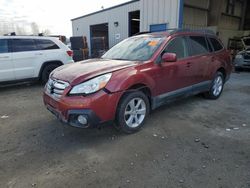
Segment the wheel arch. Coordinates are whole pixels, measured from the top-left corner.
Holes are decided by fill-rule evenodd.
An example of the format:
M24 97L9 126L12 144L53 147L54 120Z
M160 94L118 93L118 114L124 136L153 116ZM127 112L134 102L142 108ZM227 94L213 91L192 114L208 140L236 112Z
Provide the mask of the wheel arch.
M41 79L42 73L45 67L51 64L56 64L60 66L63 65L62 61L58 60L54 60L52 61L47 61L43 63L40 69L39 73L38 78Z
M123 93L119 99L117 106L121 105L120 104L120 103L125 95L130 92L136 91L140 91L144 93L147 97L149 101L150 107L151 110L152 101L151 100L152 93L150 89L146 84L142 83L137 83L135 84L134 84L130 86L125 90L124 89Z
M150 89L147 85L142 83L137 83L139 84L135 84L129 87L127 90L128 91L138 90L143 92L149 99L150 102L152 94Z
M224 67L220 67L217 71L217 72L221 72L223 74L224 80L224 82L227 76L226 69Z

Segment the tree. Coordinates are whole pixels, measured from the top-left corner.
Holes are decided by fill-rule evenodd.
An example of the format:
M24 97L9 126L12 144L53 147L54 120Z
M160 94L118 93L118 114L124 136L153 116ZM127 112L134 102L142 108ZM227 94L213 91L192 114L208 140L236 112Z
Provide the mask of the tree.
M0 18L0 35L7 34L13 32L14 32L18 35L28 35L32 34L33 35L37 35L41 32L45 35L50 35L51 33L52 32L48 29L45 29L41 31L39 28L39 25L35 22L31 22L31 23L27 21L16 21L12 19L8 19Z
M47 35L51 35L51 31L48 29L46 29L41 32L46 36Z
M27 35L28 33L26 29L23 25L15 24L14 28L15 26L15 33L18 35Z
M31 30L33 35L35 35L39 34L39 27L37 23L33 22L31 24Z

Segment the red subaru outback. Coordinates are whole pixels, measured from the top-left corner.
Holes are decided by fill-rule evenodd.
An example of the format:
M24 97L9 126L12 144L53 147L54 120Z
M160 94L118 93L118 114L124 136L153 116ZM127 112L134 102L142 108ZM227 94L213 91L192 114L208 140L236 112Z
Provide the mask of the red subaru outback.
M54 114L61 120L69 125L82 128L95 127L105 122L114 121L125 133L131 133L139 130L143 125L150 111L175 99L192 95L203 93L205 97L212 99L218 99L223 90L224 83L228 80L232 70L230 55L216 36L210 33L205 32L183 31L177 30L171 32L143 34L129 38L121 42L112 48L99 59L93 59L63 66L58 68L51 73L49 80L45 87L44 96L44 102L48 110Z

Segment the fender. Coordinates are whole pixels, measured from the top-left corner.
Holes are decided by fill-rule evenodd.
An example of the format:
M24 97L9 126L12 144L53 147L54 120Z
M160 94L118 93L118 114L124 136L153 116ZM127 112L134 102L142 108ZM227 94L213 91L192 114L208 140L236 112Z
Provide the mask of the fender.
M133 86L138 85L144 85L150 89L152 95L156 94L152 91L155 91L156 85L154 77L157 75L153 73L155 73L156 69L152 68L154 67L153 62L149 62L149 63L140 64L140 65L133 67L129 67L129 68L114 72L112 76L112 80L109 82L105 88L111 93L122 92L126 91Z

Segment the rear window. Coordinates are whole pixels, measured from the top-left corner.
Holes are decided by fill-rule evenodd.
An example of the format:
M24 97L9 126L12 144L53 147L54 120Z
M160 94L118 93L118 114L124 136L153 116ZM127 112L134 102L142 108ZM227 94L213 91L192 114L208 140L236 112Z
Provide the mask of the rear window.
M8 47L8 40L6 39L0 39L0 53L8 53L9 52Z
M189 37L190 41L190 45L191 47L190 51L191 55L199 55L208 53L209 51L205 37L201 36L191 36Z
M222 45L217 39L213 38L209 38L209 40L210 40L213 47L214 51L219 51L223 49L223 46Z
M15 52L33 51L37 50L37 48L34 40L32 39L12 39L12 51Z
M212 45L208 40L208 38L206 38L206 39L208 46L209 52L213 52L213 48Z
M45 39L39 39L35 41L37 42L36 43L39 50L48 50L59 49L59 48L53 41Z

